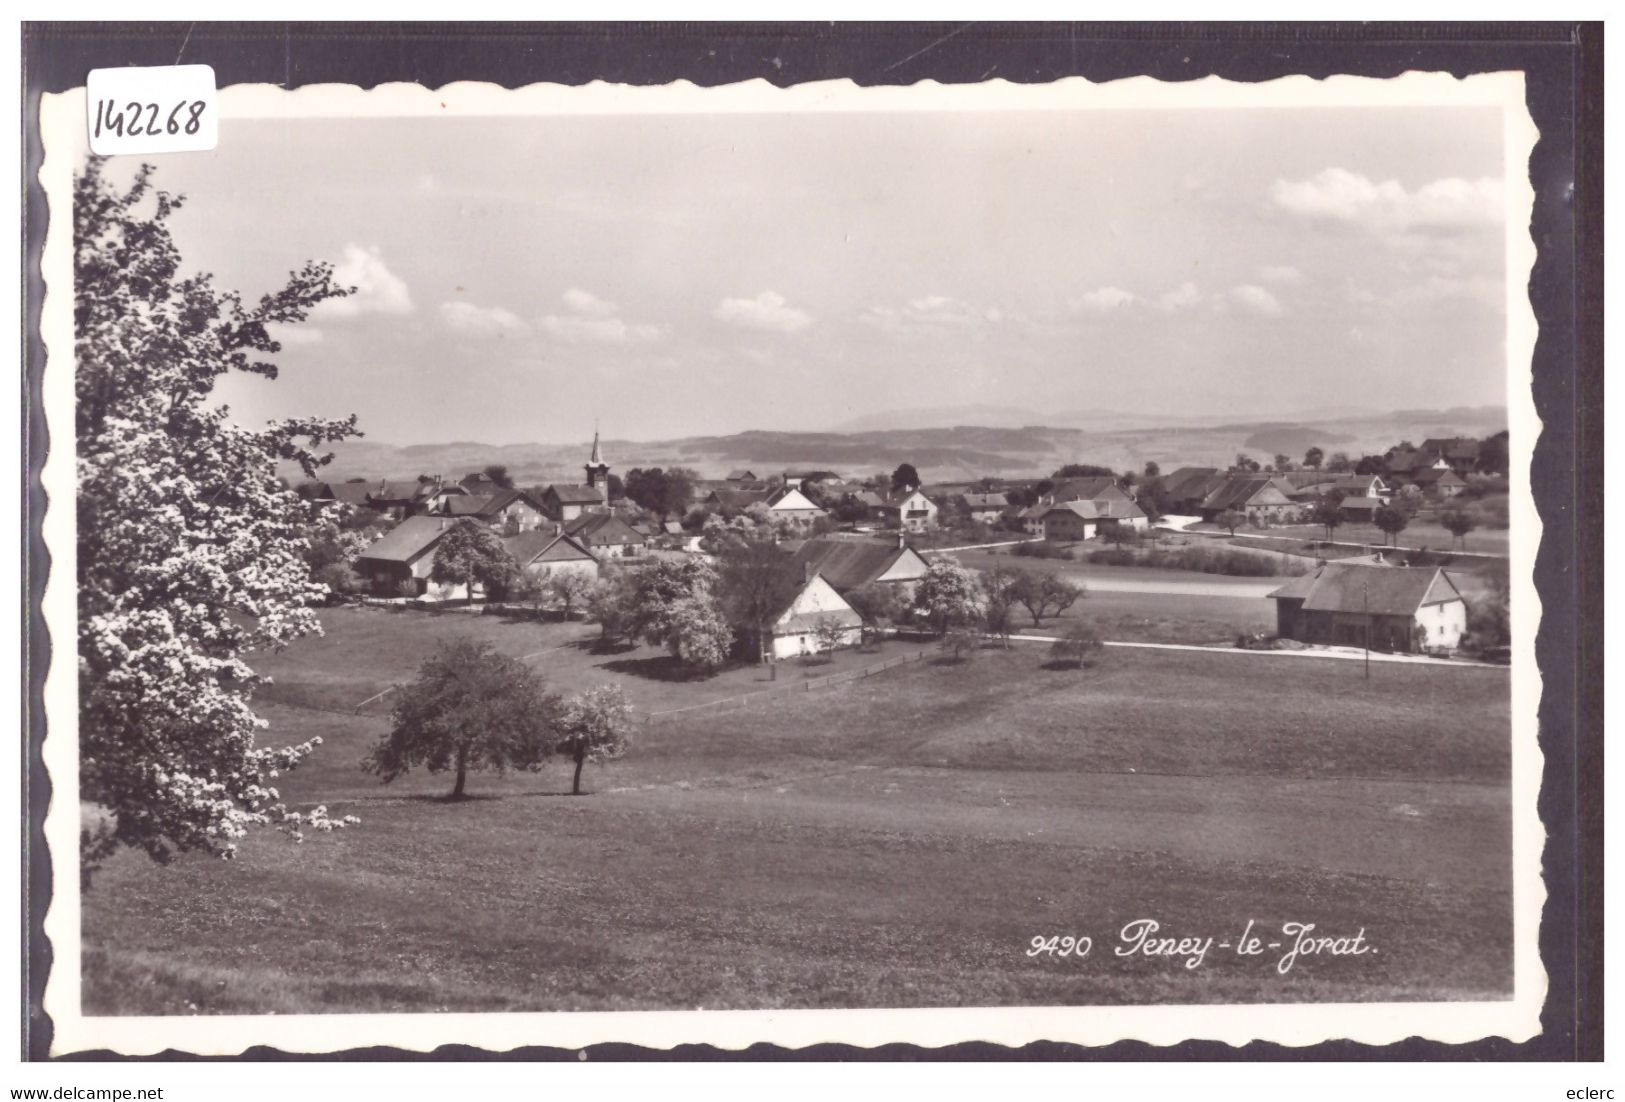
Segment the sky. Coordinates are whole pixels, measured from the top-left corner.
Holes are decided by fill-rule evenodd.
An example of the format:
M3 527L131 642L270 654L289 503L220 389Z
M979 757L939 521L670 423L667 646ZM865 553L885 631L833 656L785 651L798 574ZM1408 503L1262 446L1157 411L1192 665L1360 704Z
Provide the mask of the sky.
M234 121L214 152L159 157L158 185L188 197L171 226L187 264L254 298L308 259L327 259L356 293L283 330L279 380L231 379L220 394L245 423L290 415L358 415L368 438L387 443L579 441L599 423L608 437L651 440L756 429L825 430L878 411L991 403L1049 412L1106 409L1147 417L1212 415L1251 420L1341 406L1386 409L1498 404L1506 400L1501 116L1492 108L1295 109Z

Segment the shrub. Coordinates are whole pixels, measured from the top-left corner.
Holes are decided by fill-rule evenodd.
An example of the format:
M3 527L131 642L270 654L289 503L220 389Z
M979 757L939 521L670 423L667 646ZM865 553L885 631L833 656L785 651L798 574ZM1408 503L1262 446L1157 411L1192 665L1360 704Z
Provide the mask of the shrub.
M1044 540L1040 540L1019 544L1015 547L1013 553L1018 556L1060 560L1069 560L1075 557L1069 549Z

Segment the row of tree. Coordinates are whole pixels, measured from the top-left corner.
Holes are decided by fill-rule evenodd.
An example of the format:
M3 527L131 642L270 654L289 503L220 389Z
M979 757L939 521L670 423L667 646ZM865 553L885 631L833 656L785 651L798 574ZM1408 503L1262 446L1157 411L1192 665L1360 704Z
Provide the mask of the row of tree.
M380 738L363 761L363 767L389 783L416 768L455 774L451 798L463 798L469 771L537 770L556 755L573 763L572 794L580 794L583 766L622 757L631 741L633 727L631 707L618 685L602 685L567 699L549 690L540 674L519 659L497 652L491 644L463 638L444 643L421 667L415 679L398 689L392 712L392 729Z

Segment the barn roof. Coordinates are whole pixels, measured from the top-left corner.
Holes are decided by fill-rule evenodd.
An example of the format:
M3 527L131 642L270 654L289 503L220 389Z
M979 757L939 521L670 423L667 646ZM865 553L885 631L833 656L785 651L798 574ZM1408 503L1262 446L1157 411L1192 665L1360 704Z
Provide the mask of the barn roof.
M504 544L516 561L522 565L538 562L569 561L594 558L590 551L569 534L548 529L526 531L504 539Z
M1290 502L1282 487L1271 475L1248 475L1244 476L1230 476L1202 502L1201 509L1206 510L1223 510L1248 504L1286 504Z
M1460 593L1444 572L1436 567L1413 567L1338 562L1327 563L1269 594L1273 599L1302 599L1304 610L1412 616L1423 606L1461 599Z
M604 495L595 487L578 484L553 484L548 487L546 492L551 494L562 504L580 504L603 503Z
M439 516L423 515L407 518L383 535L359 555L358 559L386 562L408 563L416 559L429 549L451 528L466 521Z
M797 573L819 573L839 592L845 592L873 582L890 569L895 562L906 554L918 554L894 540L815 538L804 541L794 552L791 561Z
M643 544L647 539L618 516L602 513L586 513L566 523L564 531L579 540L591 543L627 544Z

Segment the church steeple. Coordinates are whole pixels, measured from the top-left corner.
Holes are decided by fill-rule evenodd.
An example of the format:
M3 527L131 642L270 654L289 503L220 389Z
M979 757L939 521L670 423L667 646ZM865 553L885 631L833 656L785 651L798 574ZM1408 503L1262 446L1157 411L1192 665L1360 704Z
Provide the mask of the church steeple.
M609 502L609 464L603 460L598 430L595 424L595 432L589 460L585 465L587 485L598 491L603 502L607 506Z

